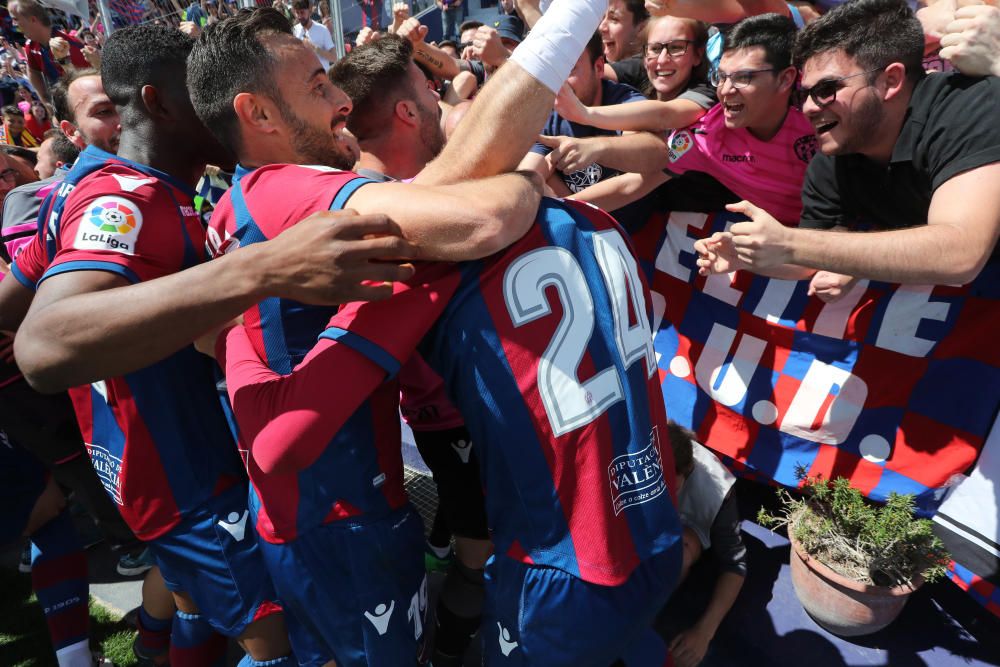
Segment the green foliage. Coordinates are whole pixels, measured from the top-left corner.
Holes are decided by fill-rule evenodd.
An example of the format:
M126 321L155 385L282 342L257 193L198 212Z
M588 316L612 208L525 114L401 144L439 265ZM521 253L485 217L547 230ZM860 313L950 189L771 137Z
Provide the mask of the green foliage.
M804 468L797 471L802 482L800 498L783 489L777 491L784 508L776 515L760 510L757 522L772 529L786 524L806 553L843 575L864 583L883 586L908 585L919 575L929 582L943 576L950 557L942 542L933 534L931 521L914 517L914 496L891 494L883 506L864 498L859 490L852 487L847 479L840 477L831 482L820 477L807 477Z
M31 591L30 576L5 568L0 568L0 624L0 665L16 667L56 667L54 651L49 638L43 613ZM91 598L89 603L91 646L109 658L119 667L130 667L138 662L130 647L136 633L122 619Z

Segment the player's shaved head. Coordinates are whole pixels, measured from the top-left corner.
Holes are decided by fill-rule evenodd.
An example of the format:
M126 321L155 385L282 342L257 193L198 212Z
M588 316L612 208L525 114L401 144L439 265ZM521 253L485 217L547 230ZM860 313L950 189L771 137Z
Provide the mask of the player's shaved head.
M160 93L179 100L187 98L185 79L186 61L194 41L175 28L151 24L123 28L112 33L103 49L101 71L103 87L109 98L126 114L132 109L142 109L141 91L144 86L152 84Z
M292 36L292 26L281 13L271 8L240 10L237 15L206 27L197 41L189 57L187 80L196 113L213 134L231 151L237 152L240 146L239 120L233 106L233 100L240 93L257 93L277 101L281 99L275 75L277 61L267 47L266 39L278 35Z

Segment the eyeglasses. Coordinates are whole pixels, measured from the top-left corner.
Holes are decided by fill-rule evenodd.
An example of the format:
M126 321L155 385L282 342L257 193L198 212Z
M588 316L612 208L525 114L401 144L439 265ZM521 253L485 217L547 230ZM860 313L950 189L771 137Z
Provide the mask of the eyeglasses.
M8 180L16 180L17 176L17 171L11 168L8 168L0 171L0 178Z
M678 58L684 56L693 40L678 39L665 42L649 42L644 45L644 53L647 58L657 58L665 48L668 55L672 58Z
M870 74L884 69L884 67L878 67L866 71L838 78L824 79L809 88L801 88L797 93L797 105L800 109L809 97L820 108L825 108L834 102L838 91L847 86L843 82L849 79Z
M778 71L774 68L766 68L768 69L748 70L743 70L729 73L716 69L711 71L709 75L709 80L712 85L716 87L722 86L727 80L731 82L734 88L738 89L747 87L751 82L755 74L766 72L771 72Z

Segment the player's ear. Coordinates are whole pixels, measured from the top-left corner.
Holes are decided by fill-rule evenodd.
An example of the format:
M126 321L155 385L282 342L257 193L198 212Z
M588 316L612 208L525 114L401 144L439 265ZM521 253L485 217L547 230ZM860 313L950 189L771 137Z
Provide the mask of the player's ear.
M153 86L146 85L141 88L140 93L143 104L148 114L152 117L162 117L170 115L164 104L164 100L159 90Z
M264 133L271 133L276 131L275 122L279 114L277 109L271 101L253 93L240 93L233 99L233 107L241 125L246 126L254 131Z
M79 131L74 124L67 120L61 120L59 123L59 128L70 141L81 150L86 147L83 139Z
M418 110L415 103L411 100L399 100L396 104L394 110L395 116L402 122L408 125L415 126L418 122Z

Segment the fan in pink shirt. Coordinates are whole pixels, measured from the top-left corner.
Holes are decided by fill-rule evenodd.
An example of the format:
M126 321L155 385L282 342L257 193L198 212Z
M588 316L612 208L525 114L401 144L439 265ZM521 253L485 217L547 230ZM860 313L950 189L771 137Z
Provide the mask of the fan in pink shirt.
M791 64L791 50L795 29L791 19L773 14L750 17L735 25L727 35L719 68L710 74L720 102L698 121L687 128L673 131L668 138L668 163L663 173L627 174L600 183L573 196L612 211L644 196L671 178L690 171L705 172L726 187L738 198L750 201L788 225L797 225L801 210L800 194L806 168L815 151L816 141L812 126L791 103L798 72Z

